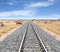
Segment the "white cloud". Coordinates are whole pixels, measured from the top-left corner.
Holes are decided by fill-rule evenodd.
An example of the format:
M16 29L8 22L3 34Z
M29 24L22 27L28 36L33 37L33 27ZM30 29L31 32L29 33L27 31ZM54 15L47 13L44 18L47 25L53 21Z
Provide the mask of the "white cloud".
M15 0L10 0L6 2L8 3L6 4L13 5L19 3L19 1Z
M24 17L29 16L31 16L35 13L29 10L17 10L19 11L15 11L5 12L0 13L0 17L4 17L3 18L7 17L11 17L22 16L26 16Z
M15 4L11 2L10 2L6 4L13 5Z
M26 4L26 7L29 8L41 7L46 7L54 4L55 0L49 0L45 2L38 2L30 4Z
M47 0L53 2L56 0Z
M37 16L37 19L60 19L60 14L51 14L48 16L49 15L41 16Z
M52 14L51 17L58 18L60 18L60 14Z
M30 7L45 7L51 5L50 3L46 2L37 2L39 3L34 3L29 6Z

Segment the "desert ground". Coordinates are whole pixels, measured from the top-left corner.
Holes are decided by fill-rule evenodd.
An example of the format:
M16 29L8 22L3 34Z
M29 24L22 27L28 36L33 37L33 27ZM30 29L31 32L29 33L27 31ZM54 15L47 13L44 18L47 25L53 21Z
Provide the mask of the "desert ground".
M26 23L25 22L25 20L0 20L0 42L2 40L9 35L10 32L12 31L12 32L19 27L23 25L22 24ZM60 20L33 20L33 22L37 24L39 26L45 29L54 33L55 35L53 36L58 35L60 40ZM8 34L7 35L7 33L8 33Z
M0 20L0 40L3 40L1 39L7 37L10 32L11 31L21 26L22 26L22 24L26 21L22 20ZM7 33L8 33L8 34L7 35Z
M47 30L52 32L55 33L55 34L60 36L60 20L34 20L34 23L38 24L39 26L45 29L47 29Z

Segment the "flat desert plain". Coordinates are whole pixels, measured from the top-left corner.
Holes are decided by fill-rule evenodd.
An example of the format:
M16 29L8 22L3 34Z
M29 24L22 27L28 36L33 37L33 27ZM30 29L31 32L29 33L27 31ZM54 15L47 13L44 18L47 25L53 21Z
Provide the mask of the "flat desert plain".
M20 27L24 22L23 20L0 20L0 40L1 42L2 38L4 38L9 35L6 33L10 33L10 31L14 30L16 28Z
M41 27L48 30L49 31L54 32L52 33L56 33L55 34L60 36L60 20L35 20L33 21Z

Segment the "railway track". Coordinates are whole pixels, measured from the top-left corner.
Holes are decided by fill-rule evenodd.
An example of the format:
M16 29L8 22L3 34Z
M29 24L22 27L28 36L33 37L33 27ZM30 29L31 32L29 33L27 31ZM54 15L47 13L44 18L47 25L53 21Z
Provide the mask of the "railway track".
M23 37L22 40L21 45L20 43L20 47L18 51L19 52L47 52L47 50L44 45L40 38L39 38L37 33L35 32L34 28L31 23L30 23L27 28L26 32Z

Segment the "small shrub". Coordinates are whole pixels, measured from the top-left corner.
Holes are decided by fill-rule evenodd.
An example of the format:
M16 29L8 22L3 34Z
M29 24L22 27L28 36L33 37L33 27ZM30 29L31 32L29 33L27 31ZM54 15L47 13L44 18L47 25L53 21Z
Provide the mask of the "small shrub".
M22 24L22 22L16 22L16 24Z
M46 21L43 23L47 24L51 24L53 22L51 21Z
M47 24L47 21L46 21L43 23Z
M1 33L0 36L1 38Z
M18 20L20 21L16 21L16 24L22 24L22 21Z
M0 26L3 27L4 27L4 25L1 21L0 23Z

